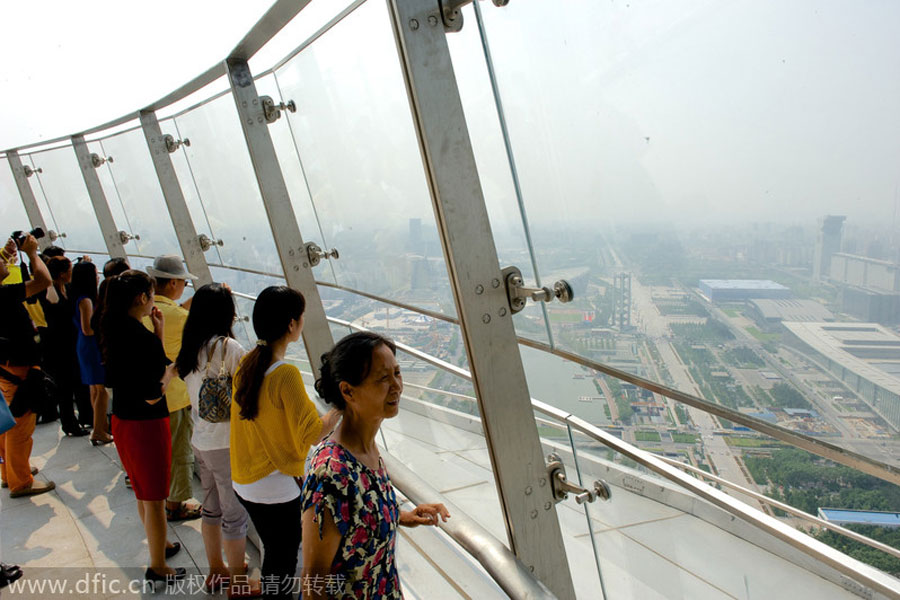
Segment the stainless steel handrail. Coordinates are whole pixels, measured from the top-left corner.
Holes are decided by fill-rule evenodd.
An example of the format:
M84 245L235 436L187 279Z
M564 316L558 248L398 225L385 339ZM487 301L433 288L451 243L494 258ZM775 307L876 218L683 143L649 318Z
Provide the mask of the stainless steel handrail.
M804 520L817 526L825 528L898 558L900 558L900 550L843 527L774 499L745 487L722 478L690 465L665 456L657 455L662 461L681 469L685 470L751 497Z
M463 511L448 500L399 460L388 453L383 453L382 456L393 485L415 504L441 502L446 506L451 515L447 522L439 522L437 525L479 562L506 594L515 599L551 599L556 598L507 547Z
M828 442L744 414L729 408L635 375L538 341L518 336L518 343L565 359L635 385L697 409L738 423L783 442L900 486L900 469ZM317 284L341 290L458 325L458 320L453 317L417 308L413 306L341 286L317 281ZM358 325L340 320L341 325L361 329ZM416 354L416 350L404 348L405 353ZM454 372L458 375L470 379L470 375ZM431 362L430 358L423 354L422 359Z
M565 423L596 441L629 458L716 506L781 540L800 551L856 581L890 597L900 597L900 581L833 548L756 509L693 477L669 465L654 454L635 447L575 416L534 399L532 403L536 410Z
M550 347L542 342L520 339L520 343L526 346L553 354L645 389L706 412L746 426L754 430L817 455L895 484L900 485L900 469L828 442L744 414L734 410L607 365L602 364L566 351Z
M764 503L802 519L817 526L822 527L896 557L900 559L900 550L849 529L842 527L760 493L712 474L693 466L662 455L655 455L660 459L671 465L688 471L754 498ZM477 404L477 399L472 396L410 383L405 381L403 386L470 401ZM566 425L556 421L535 417L538 423L566 432Z
M785 542L800 551L850 577L887 595L900 597L900 581L844 554L776 519L761 512L668 464L663 458L642 450L625 442L576 416L532 398L532 405L535 410L586 435L590 438L629 458L716 506ZM465 379L471 380L471 375L467 370L457 367L404 344L397 344L398 348L416 357ZM356 330L365 331L369 329L344 320L328 317L328 321ZM256 298L247 294L237 294L252 299ZM775 502L763 496L763 501Z

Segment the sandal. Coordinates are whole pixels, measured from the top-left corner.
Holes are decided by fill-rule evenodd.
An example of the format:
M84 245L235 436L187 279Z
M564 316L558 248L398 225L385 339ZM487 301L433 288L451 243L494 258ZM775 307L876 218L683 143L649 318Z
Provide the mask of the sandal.
M190 507L183 503L175 510L166 508L166 517L168 522L175 522L200 518L201 514L201 507Z

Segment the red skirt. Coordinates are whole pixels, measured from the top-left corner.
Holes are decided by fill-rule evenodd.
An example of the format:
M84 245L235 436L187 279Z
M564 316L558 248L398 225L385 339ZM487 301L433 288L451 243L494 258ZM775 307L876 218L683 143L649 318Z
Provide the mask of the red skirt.
M130 478L135 495L138 500L151 501L165 500L169 494L172 450L169 417L146 420L119 419L113 414L112 421L112 430L118 454L126 472Z

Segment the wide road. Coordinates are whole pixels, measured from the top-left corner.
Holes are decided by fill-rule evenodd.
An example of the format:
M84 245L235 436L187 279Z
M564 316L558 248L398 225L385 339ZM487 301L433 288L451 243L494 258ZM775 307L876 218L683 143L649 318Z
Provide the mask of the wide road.
M650 288L640 284L636 278L632 278L632 296L634 309L637 314L634 320L645 334L655 343L663 361L673 379L675 388L686 393L701 397L700 390L669 340L668 320L658 310L653 302ZM709 461L716 474L732 482L757 492L755 484L746 472L740 462L726 442L725 437L714 433L720 427L713 416L701 410L686 406L689 414L700 434ZM728 494L753 507L763 511L762 505L753 498L732 490L724 489Z

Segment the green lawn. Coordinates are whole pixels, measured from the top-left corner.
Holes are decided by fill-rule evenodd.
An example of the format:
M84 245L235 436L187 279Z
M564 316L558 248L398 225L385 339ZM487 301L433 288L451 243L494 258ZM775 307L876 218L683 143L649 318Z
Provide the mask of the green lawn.
M672 437L674 442L679 443L697 443L699 440L699 436L695 434L685 433L672 433Z
M756 438L746 438L742 437L726 436L726 442L732 446L749 448L776 447L784 445L779 442L771 440Z
M635 440L641 442L661 442L661 437L659 432L655 431L635 431Z
M761 331L755 327L747 327L746 329L753 337L762 342L770 342L777 341L781 338L779 334L771 333L765 333Z

